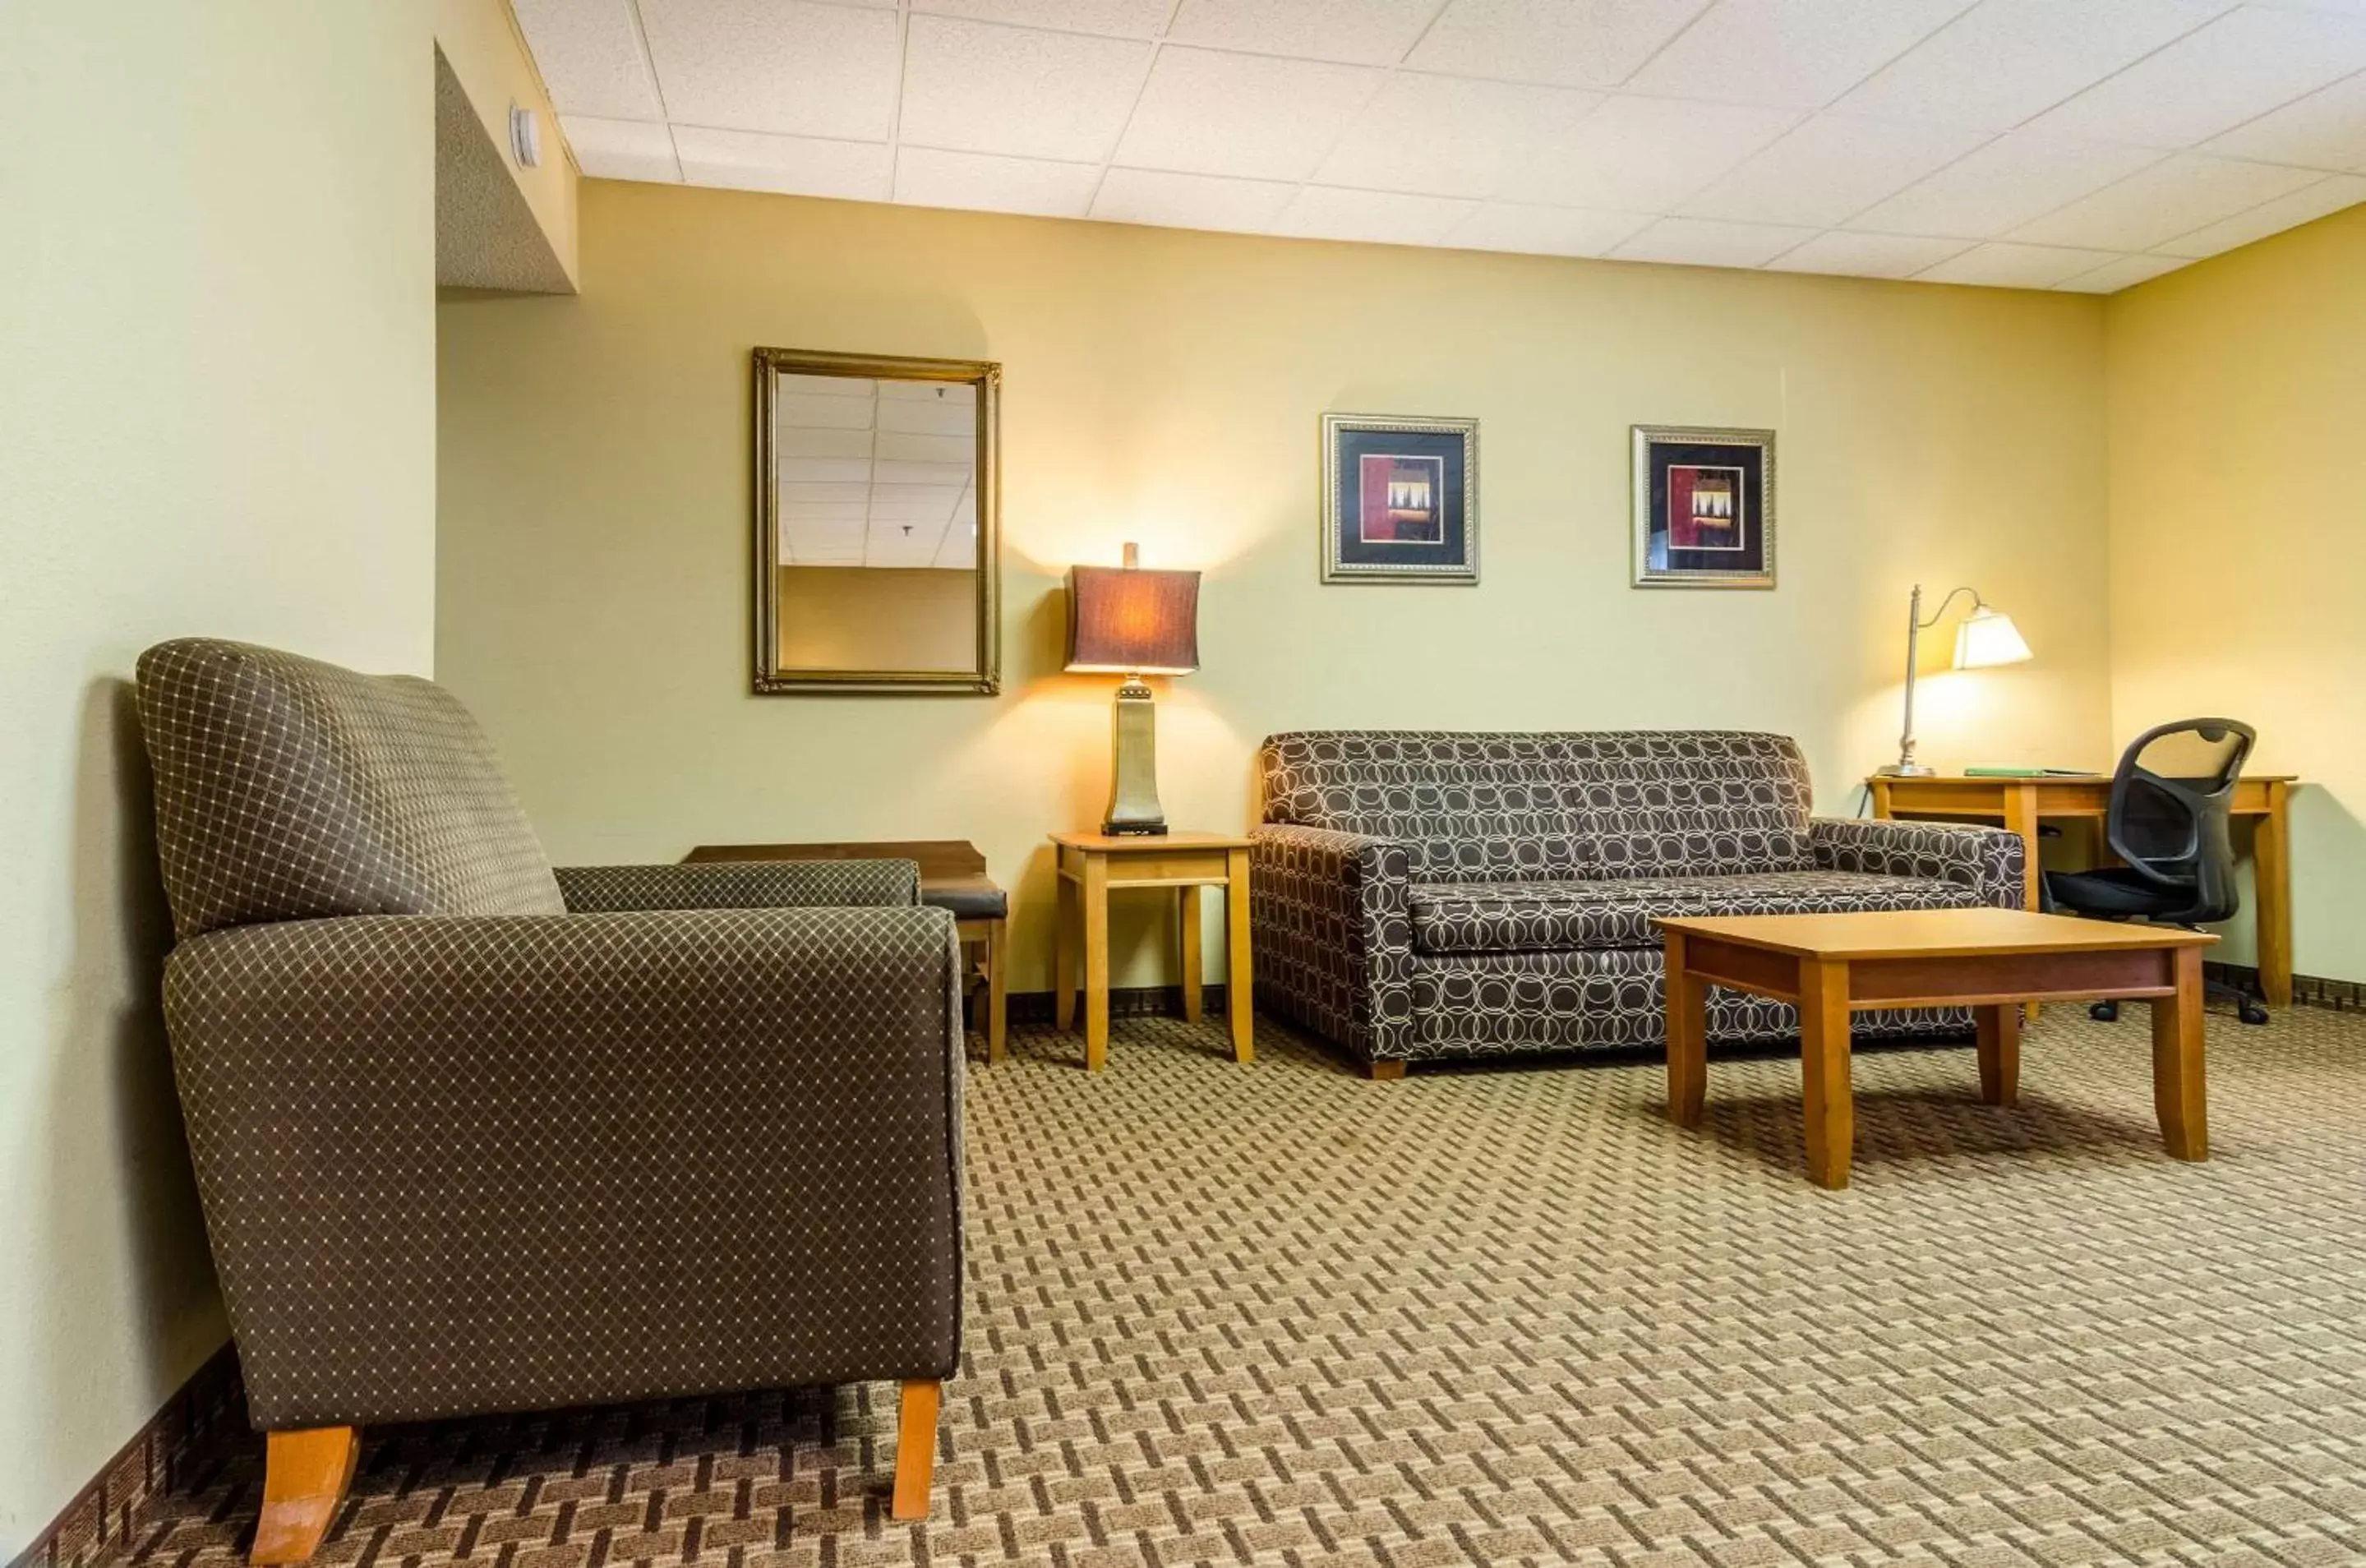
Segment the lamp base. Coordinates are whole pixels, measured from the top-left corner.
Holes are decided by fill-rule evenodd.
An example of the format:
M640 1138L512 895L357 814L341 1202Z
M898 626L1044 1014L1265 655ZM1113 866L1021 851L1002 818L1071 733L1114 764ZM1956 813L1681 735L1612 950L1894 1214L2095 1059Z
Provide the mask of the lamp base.
M1117 691L1113 715L1112 788L1101 831L1110 836L1159 836L1168 831L1155 786L1155 705L1151 689L1137 677L1129 677Z
M1900 762L1884 765L1876 770L1876 776L1892 777L1925 777L1935 776L1938 772L1935 768L1922 764Z

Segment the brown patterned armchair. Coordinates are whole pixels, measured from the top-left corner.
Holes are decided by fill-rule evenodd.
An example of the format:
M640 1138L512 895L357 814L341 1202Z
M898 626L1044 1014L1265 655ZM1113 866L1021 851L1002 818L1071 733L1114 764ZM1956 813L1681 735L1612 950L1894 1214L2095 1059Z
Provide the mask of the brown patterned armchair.
M957 1360L961 1314L959 957L951 916L918 904L917 868L904 861L552 869L478 728L454 698L422 679L364 675L258 647L186 639L152 648L139 662L139 707L154 770L160 855L178 939L165 975L165 1010L201 1198L255 1425L269 1435L257 1563L303 1561L321 1540L352 1470L361 1427L479 1413L878 1380L903 1383L895 1515L926 1513L939 1385Z

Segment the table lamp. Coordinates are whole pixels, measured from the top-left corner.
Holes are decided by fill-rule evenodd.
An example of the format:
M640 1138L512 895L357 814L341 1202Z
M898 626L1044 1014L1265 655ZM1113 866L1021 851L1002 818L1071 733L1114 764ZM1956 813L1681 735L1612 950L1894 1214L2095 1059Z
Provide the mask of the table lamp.
M1931 776L1936 770L1915 762L1914 706L1920 631L1935 626L1958 596L1969 593L1975 602L1972 610L1957 629L1953 668L1966 670L2024 661L2034 655L2009 615L1989 606L1977 591L1966 585L1953 590L1927 620L1921 615L1922 589L1916 583L1910 597L1903 723L1898 761L1877 770L1883 776Z
M1136 545L1124 545L1122 568L1076 566L1067 574L1067 671L1123 674L1114 704L1112 790L1102 830L1109 835L1164 835L1167 830L1155 785L1155 701L1143 674L1183 675L1198 669L1196 615L1200 572L1140 570Z

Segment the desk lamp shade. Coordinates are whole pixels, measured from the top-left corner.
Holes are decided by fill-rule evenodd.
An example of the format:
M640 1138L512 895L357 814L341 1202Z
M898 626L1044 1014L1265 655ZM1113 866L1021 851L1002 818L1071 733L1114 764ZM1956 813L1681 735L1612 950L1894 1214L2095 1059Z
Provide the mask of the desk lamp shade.
M1076 566L1068 571L1066 671L1080 673L1118 673L1126 677L1117 692L1113 725L1112 792L1103 831L1111 834L1164 834L1167 829L1155 788L1155 702L1142 674L1186 675L1199 668L1196 617L1200 574L1196 571L1139 570L1136 546L1127 544L1122 568Z
M1982 604L1975 610L1957 626L1954 667L1959 670L1977 669L2029 660L2034 655L2009 615Z

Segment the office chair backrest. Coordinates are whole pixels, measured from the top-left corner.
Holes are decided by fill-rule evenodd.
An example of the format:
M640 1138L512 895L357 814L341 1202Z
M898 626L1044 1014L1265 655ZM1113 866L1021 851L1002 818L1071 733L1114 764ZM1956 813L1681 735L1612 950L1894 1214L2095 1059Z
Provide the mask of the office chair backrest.
M2229 919L2239 906L2230 831L2232 790L2257 736L2248 725L2226 718L2195 718L2161 725L2142 734L2125 750L2114 776L2105 829L2111 848L2141 875L2162 886L2190 890L2191 904L2166 918L2196 925Z

